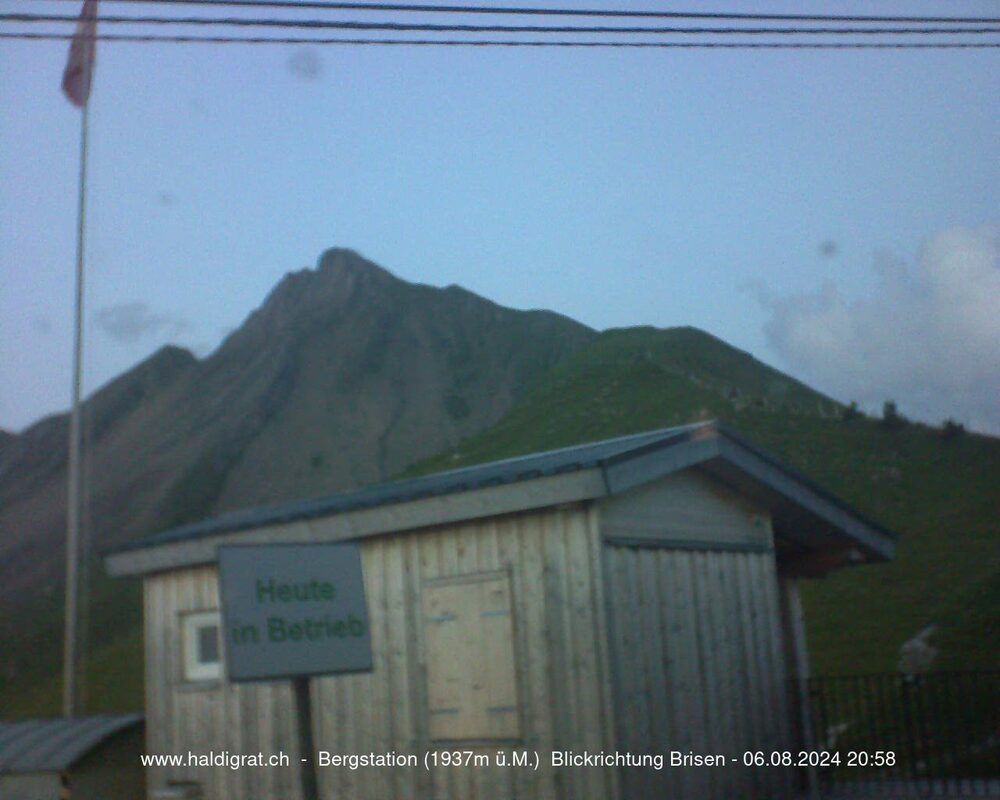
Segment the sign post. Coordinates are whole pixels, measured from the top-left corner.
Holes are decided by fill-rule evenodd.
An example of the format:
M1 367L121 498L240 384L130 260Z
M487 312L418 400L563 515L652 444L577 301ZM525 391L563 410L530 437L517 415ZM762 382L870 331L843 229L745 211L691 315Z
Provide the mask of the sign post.
M218 552L224 649L228 679L235 682L292 679L294 689L301 767L301 787L304 800L316 800L317 794L309 676L372 670L370 634L359 547L355 544L222 545Z
M298 732L298 741L300 757L300 782L303 800L318 800L318 786L315 759L311 758L307 760L302 754L315 752L313 741L309 677L295 677L293 681Z

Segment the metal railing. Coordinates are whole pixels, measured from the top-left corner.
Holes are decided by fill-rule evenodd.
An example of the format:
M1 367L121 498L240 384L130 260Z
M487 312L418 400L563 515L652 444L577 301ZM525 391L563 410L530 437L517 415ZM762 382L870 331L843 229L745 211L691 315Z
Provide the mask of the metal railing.
M817 759L816 771L821 787L845 792L894 794L905 786L909 794L937 796L991 795L1000 789L1000 670L959 672L932 672L909 676L898 673L810 678L805 688L795 685L794 697L806 699L807 709L799 708L801 742L826 757Z

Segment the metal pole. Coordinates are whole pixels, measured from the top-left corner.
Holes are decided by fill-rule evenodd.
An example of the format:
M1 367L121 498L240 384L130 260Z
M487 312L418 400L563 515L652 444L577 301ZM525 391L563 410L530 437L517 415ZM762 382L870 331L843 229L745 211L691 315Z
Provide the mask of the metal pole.
M800 717L797 722L803 732L803 749L812 750L816 747L814 722L811 708L812 700L809 684L811 674L806 635L804 613L800 597L798 581L794 579L786 579L783 583L794 660L795 678L798 692L797 703ZM807 797L811 800L818 800L820 794L817 767L809 764L806 768L806 781Z
M79 558L79 533L82 507L81 488L81 410L80 406L83 340L84 258L88 124L89 103L85 103L82 110L80 145L80 163L75 286L75 301L72 397L68 451L66 570L63 677L63 709L65 717L74 717L77 713L77 605Z
M295 677L293 681L296 711L296 722L298 729L298 741L299 747L301 792L302 800L318 800L318 787L313 739L310 691L310 677Z

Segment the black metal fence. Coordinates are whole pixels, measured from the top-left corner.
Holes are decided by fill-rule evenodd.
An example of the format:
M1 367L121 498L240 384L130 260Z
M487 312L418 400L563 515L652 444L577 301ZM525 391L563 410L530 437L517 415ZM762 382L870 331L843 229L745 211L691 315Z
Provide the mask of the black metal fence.
M936 672L907 676L898 673L835 677L818 677L808 680L805 708L799 706L803 746L830 756L818 758L817 773L822 786L849 790L853 786L863 793L865 788L908 786L915 791L924 786L927 794L971 795L995 792L1000 785L1000 670L971 672ZM801 687L796 686L798 698L802 697Z

